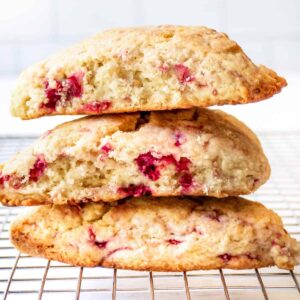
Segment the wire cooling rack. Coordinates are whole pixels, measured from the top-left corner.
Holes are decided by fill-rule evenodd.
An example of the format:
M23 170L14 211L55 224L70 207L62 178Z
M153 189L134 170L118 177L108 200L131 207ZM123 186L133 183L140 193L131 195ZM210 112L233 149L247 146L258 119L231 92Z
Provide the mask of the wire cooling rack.
M33 258L17 252L9 242L8 231L10 221L18 214L23 211L23 208L10 208L0 207L0 295L5 299L90 299L165 299L205 299L240 299L247 300L260 299L289 300L300 299L300 288L298 282L300 278L300 265L292 272L271 268L265 268L257 270L244 270L240 271L222 270L179 273L139 272L99 268L80 268L38 258ZM292 133L260 133L260 137L272 167L272 175L270 181L256 193L248 198L260 201L270 208L276 211L283 219L286 229L300 242L300 132ZM0 163L14 153L32 142L33 138L0 138Z

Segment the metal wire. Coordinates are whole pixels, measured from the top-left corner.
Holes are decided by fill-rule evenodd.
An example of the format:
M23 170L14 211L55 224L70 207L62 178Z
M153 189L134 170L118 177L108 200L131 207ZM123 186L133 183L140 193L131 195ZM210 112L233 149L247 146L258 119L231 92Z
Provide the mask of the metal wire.
M7 286L5 290L3 299L6 300L6 298L7 298L10 286L11 285L14 274L17 267L18 262L20 258L21 253L18 253L17 257L16 257L14 265L11 271L11 273L8 279Z
M290 273L292 277L294 282L295 282L296 287L300 295L300 287L297 279L293 271L291 269Z
M256 274L262 290L263 295L265 299L265 300L269 300L269 298L266 291L263 281L258 270L259 269L255 269Z
M114 269L113 278L113 283L112 296L112 300L115 300L116 299L116 295L117 279L117 269Z
M41 286L38 297L38 300L41 300L43 295L44 288L47 276L51 261L49 260L48 260L44 273L41 283Z
M153 279L153 275L151 271L149 273L149 279L150 295L150 300L154 300L154 288Z
M83 271L83 267L81 267L80 270L78 278L76 293L75 299L78 300L79 300L80 296L81 287L82 279Z
M185 285L186 296L187 300L191 300L190 292L189 288L188 281L187 277L186 272L183 272L184 281Z
M227 300L230 300L230 298L228 290L226 283L226 282L222 269L219 270L220 274L222 283L224 289L224 293Z
M202 295L211 295L212 299L224 297L228 300L235 298L249 299L258 298L262 295L267 300L272 298L280 290L286 299L300 299L300 288L299 284L300 268L298 267L293 271L288 272L276 269L264 269L252 271L241 271L237 272L227 271L201 272L177 273L125 272L114 269L112 277L111 271L100 268L90 269L79 268L49 261L34 258L16 253L8 238L8 227L11 220L21 212L22 208L8 208L0 207L0 296L2 293L4 299L14 299L14 296L22 295L27 299L42 299L44 295L64 294L67 299L74 297L78 300L83 293L89 295L88 299L100 299L99 295L110 293L113 300L117 300L117 281L118 283L118 294L128 294L130 299L134 299L134 294L138 298L148 298L152 300L156 298L164 298L161 293L174 293L172 298L189 300L198 298ZM300 237L300 132L286 134L276 133L260 135L261 139L274 171L271 180L255 194L254 199L262 202L282 216L287 230L299 241ZM0 163L5 160L12 154L32 142L32 138L0 138ZM254 297L252 293L258 293ZM141 293L146 296L141 297Z

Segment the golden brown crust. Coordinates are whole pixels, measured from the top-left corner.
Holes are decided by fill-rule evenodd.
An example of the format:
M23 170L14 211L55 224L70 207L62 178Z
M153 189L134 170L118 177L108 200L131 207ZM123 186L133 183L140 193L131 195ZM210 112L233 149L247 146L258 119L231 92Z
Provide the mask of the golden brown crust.
M223 268L240 269L264 267L276 264L280 268L292 269L297 262L299 252L298 243L287 234L278 215L258 203L235 197L224 199L205 198L191 199L165 198L159 199L151 198L129 199L116 205L99 203L88 204L80 206L42 206L23 216L14 221L11 226L11 239L14 245L21 251L29 254L80 266L95 266L114 267L124 269L159 271L185 271L201 269L205 270Z
M22 73L12 96L11 110L13 115L26 119L36 118L44 115L75 114L99 114L144 111L179 109L217 105L247 103L266 99L279 92L288 83L273 71L263 66L256 66L245 54L237 43L229 39L227 35L205 27L164 26L117 29L105 31L34 66ZM98 105L90 105L96 101Z
M269 178L270 168L259 141L253 132L237 119L221 111L205 109L192 109L167 112L159 112L97 116L92 116L65 123L55 128L43 136L31 147L18 154L0 168L0 176L8 178L0 187L0 201L6 205L28 205L77 203L91 201L115 201L131 195L176 196L183 195L200 196L204 195L217 197L236 196L253 192ZM37 176L31 177L32 169ZM42 168L35 170L40 162Z

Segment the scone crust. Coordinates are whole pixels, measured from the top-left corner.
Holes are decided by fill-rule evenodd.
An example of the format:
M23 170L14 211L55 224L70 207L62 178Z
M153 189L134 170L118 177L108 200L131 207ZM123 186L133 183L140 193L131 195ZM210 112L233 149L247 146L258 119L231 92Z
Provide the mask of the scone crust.
M292 239L284 229L281 220L278 215L258 203L235 197L224 199L204 198L192 199L164 198L149 198L131 198L116 205L101 203L91 203L79 206L42 206L17 219L12 223L10 231L12 243L21 251L33 256L39 256L52 260L56 260L74 265L90 267L99 266L124 269L158 271L187 271L191 270L227 268L236 269L244 269L264 267L276 265L280 268L291 269L296 265L299 250L296 240Z
M277 93L288 83L273 71L264 66L256 66L246 55L237 43L229 39L227 35L205 27L169 26L109 29L81 43L67 49L29 68L22 73L12 94L11 109L12 114L23 119L33 119L44 115L75 114L96 114L164 110L255 102L268 98Z
M157 197L186 195L224 197L252 193L268 179L270 174L269 163L255 134L241 122L226 113L217 110L203 109L190 109L167 112L159 112L96 116L87 117L63 124L45 134L30 147L22 151L0 167L0 201L5 205L19 205L60 204L99 201L111 202L130 196L152 195Z

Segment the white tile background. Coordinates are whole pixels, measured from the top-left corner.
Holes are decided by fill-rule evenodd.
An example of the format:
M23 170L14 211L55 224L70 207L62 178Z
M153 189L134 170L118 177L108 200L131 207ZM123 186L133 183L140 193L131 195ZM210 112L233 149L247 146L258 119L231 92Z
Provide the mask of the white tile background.
M280 129L285 130L300 129L300 101L299 97L300 91L300 0L168 0L36 0L0 0L0 101L1 105L0 114L0 133L35 133L57 122L55 118L45 119L29 122L21 122L8 116L8 106L10 90L13 85L13 81L20 71L35 62L45 58L50 54L106 28L121 26L152 25L161 24L206 25L228 33L232 39L237 40L254 62L265 64L274 69L279 73L286 76L289 81L289 87L275 100L247 106L229 107L228 110L240 117L255 129L265 130Z
M279 71L297 71L300 67L300 0L250 0L246 1L234 0L108 0L0 0L0 75L13 75L18 73L27 66L45 57L51 53L86 37L103 29L120 26L127 26L161 24L186 24L197 25L202 24L226 32L243 46L248 54L255 62L267 64ZM24 7L23 11L9 18L11 12L6 13L8 3L17 7L21 1Z

